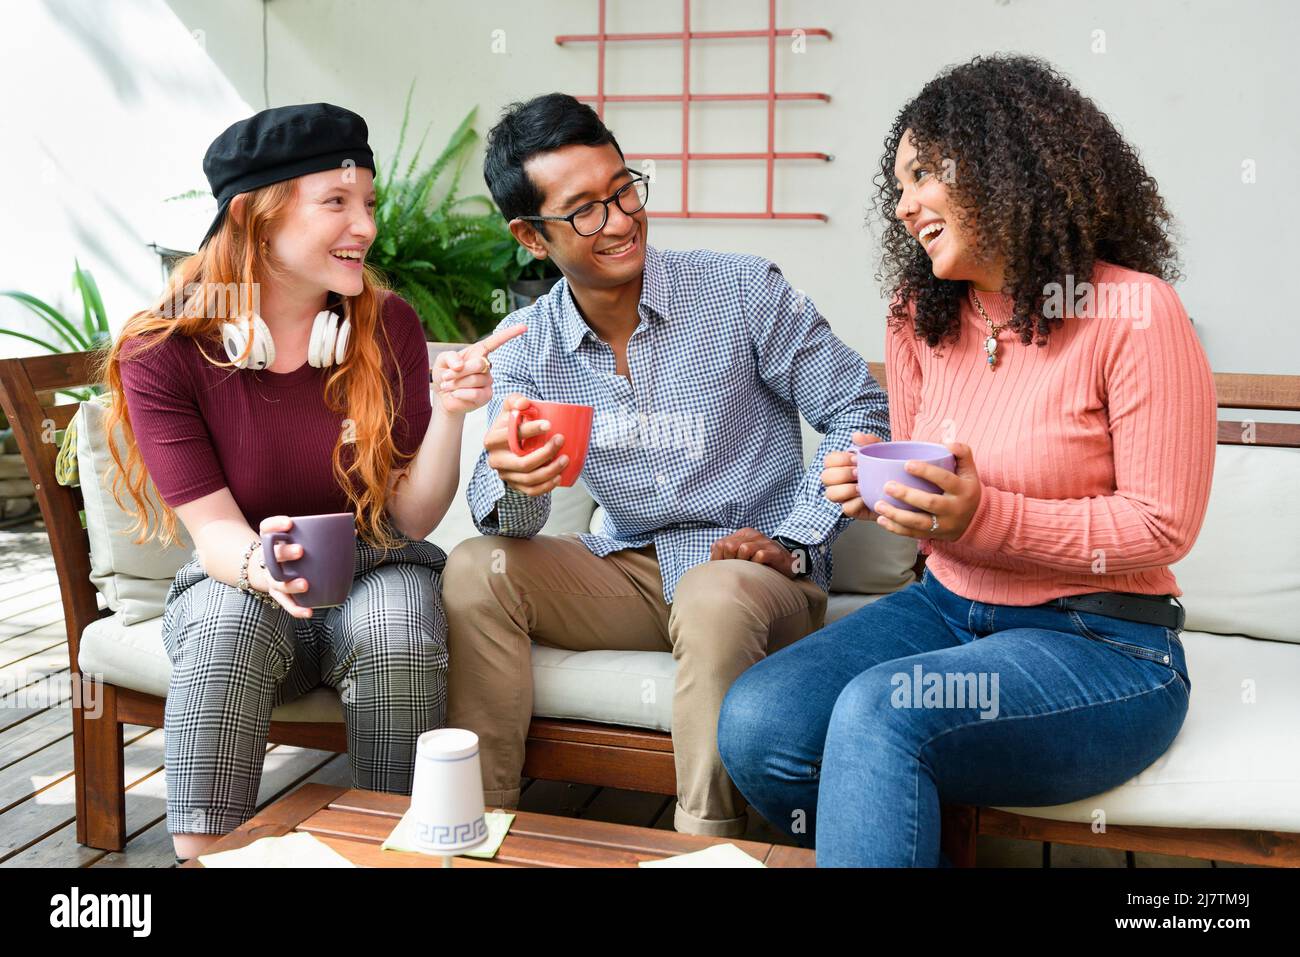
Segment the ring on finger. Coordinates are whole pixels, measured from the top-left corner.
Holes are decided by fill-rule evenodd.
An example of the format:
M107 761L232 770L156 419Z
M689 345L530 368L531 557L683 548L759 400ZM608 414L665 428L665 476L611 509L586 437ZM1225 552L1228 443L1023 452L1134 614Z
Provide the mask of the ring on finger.
M931 535L938 531L939 523L937 514L931 514L931 523L929 531Z

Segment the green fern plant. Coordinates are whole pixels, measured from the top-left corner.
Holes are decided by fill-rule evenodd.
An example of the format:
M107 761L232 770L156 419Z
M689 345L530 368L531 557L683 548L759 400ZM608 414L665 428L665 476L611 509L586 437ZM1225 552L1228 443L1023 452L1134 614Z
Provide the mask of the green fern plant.
M514 241L491 200L485 195L458 196L462 175L479 137L473 127L477 110L469 110L437 157L423 169L417 170L427 131L399 177L397 168L405 145L414 83L407 96L397 148L387 170L376 183L376 241L366 259L383 272L392 288L410 303L418 313L430 339L440 341L472 341L494 328L503 315L506 285L519 274Z
M56 308L31 294L14 290L0 290L0 295L19 302L39 318L53 334L55 341L10 329L0 328L0 335L6 335L38 345L52 353L94 351L107 346L111 339L107 316L98 287L90 270L81 267L74 258L73 284L79 293L82 303L82 315L80 325L65 316ZM83 401L104 391L101 386L91 386L85 389L61 390L62 393Z

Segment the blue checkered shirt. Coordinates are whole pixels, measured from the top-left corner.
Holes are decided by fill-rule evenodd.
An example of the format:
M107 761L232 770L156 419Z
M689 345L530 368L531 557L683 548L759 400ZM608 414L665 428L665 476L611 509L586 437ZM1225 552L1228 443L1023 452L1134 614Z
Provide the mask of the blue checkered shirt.
M487 420L494 423L508 394L595 407L593 434L580 481L605 512L602 534L582 534L582 541L597 557L655 543L666 601L671 603L679 579L690 567L708 560L713 542L745 527L808 545L807 570L817 584L829 591L832 542L848 524L838 505L825 500L820 474L826 452L850 448L854 429L889 439L888 400L862 357L839 340L808 297L790 286L776 265L762 258L700 250L681 252L647 248L638 324L626 346L631 381L617 374L614 350L585 323L563 278L539 301L504 318L499 329L524 322L529 330L493 353L494 393ZM482 452L466 492L477 528L484 534L526 538L536 535L549 517L550 495L531 497L506 487ZM824 437L810 466L803 466L800 414Z

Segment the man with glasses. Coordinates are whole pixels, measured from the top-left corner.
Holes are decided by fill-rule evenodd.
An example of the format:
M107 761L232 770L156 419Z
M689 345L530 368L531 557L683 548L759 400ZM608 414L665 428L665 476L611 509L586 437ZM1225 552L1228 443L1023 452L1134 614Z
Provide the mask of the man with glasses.
M530 641L576 651L599 649L671 651L676 662L672 725L678 791L674 825L683 832L736 837L746 829L745 804L726 775L716 745L718 713L729 685L752 663L822 626L830 577L830 545L848 521L823 495L819 477L825 452L849 447L855 430L889 438L886 398L861 357L835 337L810 300L789 285L775 264L754 256L659 250L646 245L648 181L627 166L616 140L593 110L567 95L551 94L511 106L488 135L484 177L515 238L538 259L552 258L564 276L547 296L505 318L499 329L524 323L528 331L494 352L491 424L467 492L476 525L487 537L468 540L452 552L443 575L443 601L449 620L449 723L479 734L487 805L516 807L532 702ZM512 412L533 400L594 406L595 425L581 480L605 513L601 534L539 536L567 457L561 433L528 455L512 454L507 438ZM802 465L800 415L825 436L811 465ZM546 421L529 421L520 429L523 438L549 433Z

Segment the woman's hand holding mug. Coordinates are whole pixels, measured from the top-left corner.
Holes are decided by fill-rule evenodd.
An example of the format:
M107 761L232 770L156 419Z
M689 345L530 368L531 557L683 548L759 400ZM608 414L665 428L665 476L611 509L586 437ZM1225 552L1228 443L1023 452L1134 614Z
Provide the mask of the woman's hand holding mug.
M248 573L249 583L254 589L266 593L294 617L305 619L312 617L312 609L299 605L292 596L307 591L309 584L305 578L298 578L285 582L278 581L271 577L261 559L260 553L255 553L249 564ZM266 517L260 523L259 534L289 531L294 525L287 515ZM275 547L276 561L291 561L303 557L303 548L300 544L278 543Z
M888 482L883 491L920 511L909 511L897 508L882 500L876 504L879 510L878 523L894 534L920 539L957 540L964 535L978 509L982 496L982 486L970 447L962 443L945 443L955 460L955 470L951 471L918 461L907 463L906 472L938 487L939 493L933 494L909 487L899 482Z
M959 443L950 443L945 446L932 445L941 454L946 447L948 464L955 464L952 470L919 460L891 461L886 457L876 463L877 452L870 453L866 464L874 469L879 465L901 467L906 474L930 484L934 492L914 488L900 481L885 481L883 492L915 510L903 509L883 499L867 504L862 497L864 488L878 485L883 476L879 471L864 473L859 484L858 451L831 452L826 455L821 479L827 500L840 504L843 514L858 520L875 522L894 534L919 539L957 540L965 533L980 503L982 487L969 446ZM860 449L882 441L876 436L855 432L851 438ZM879 450L913 451L912 446L926 447L933 444L896 442Z

